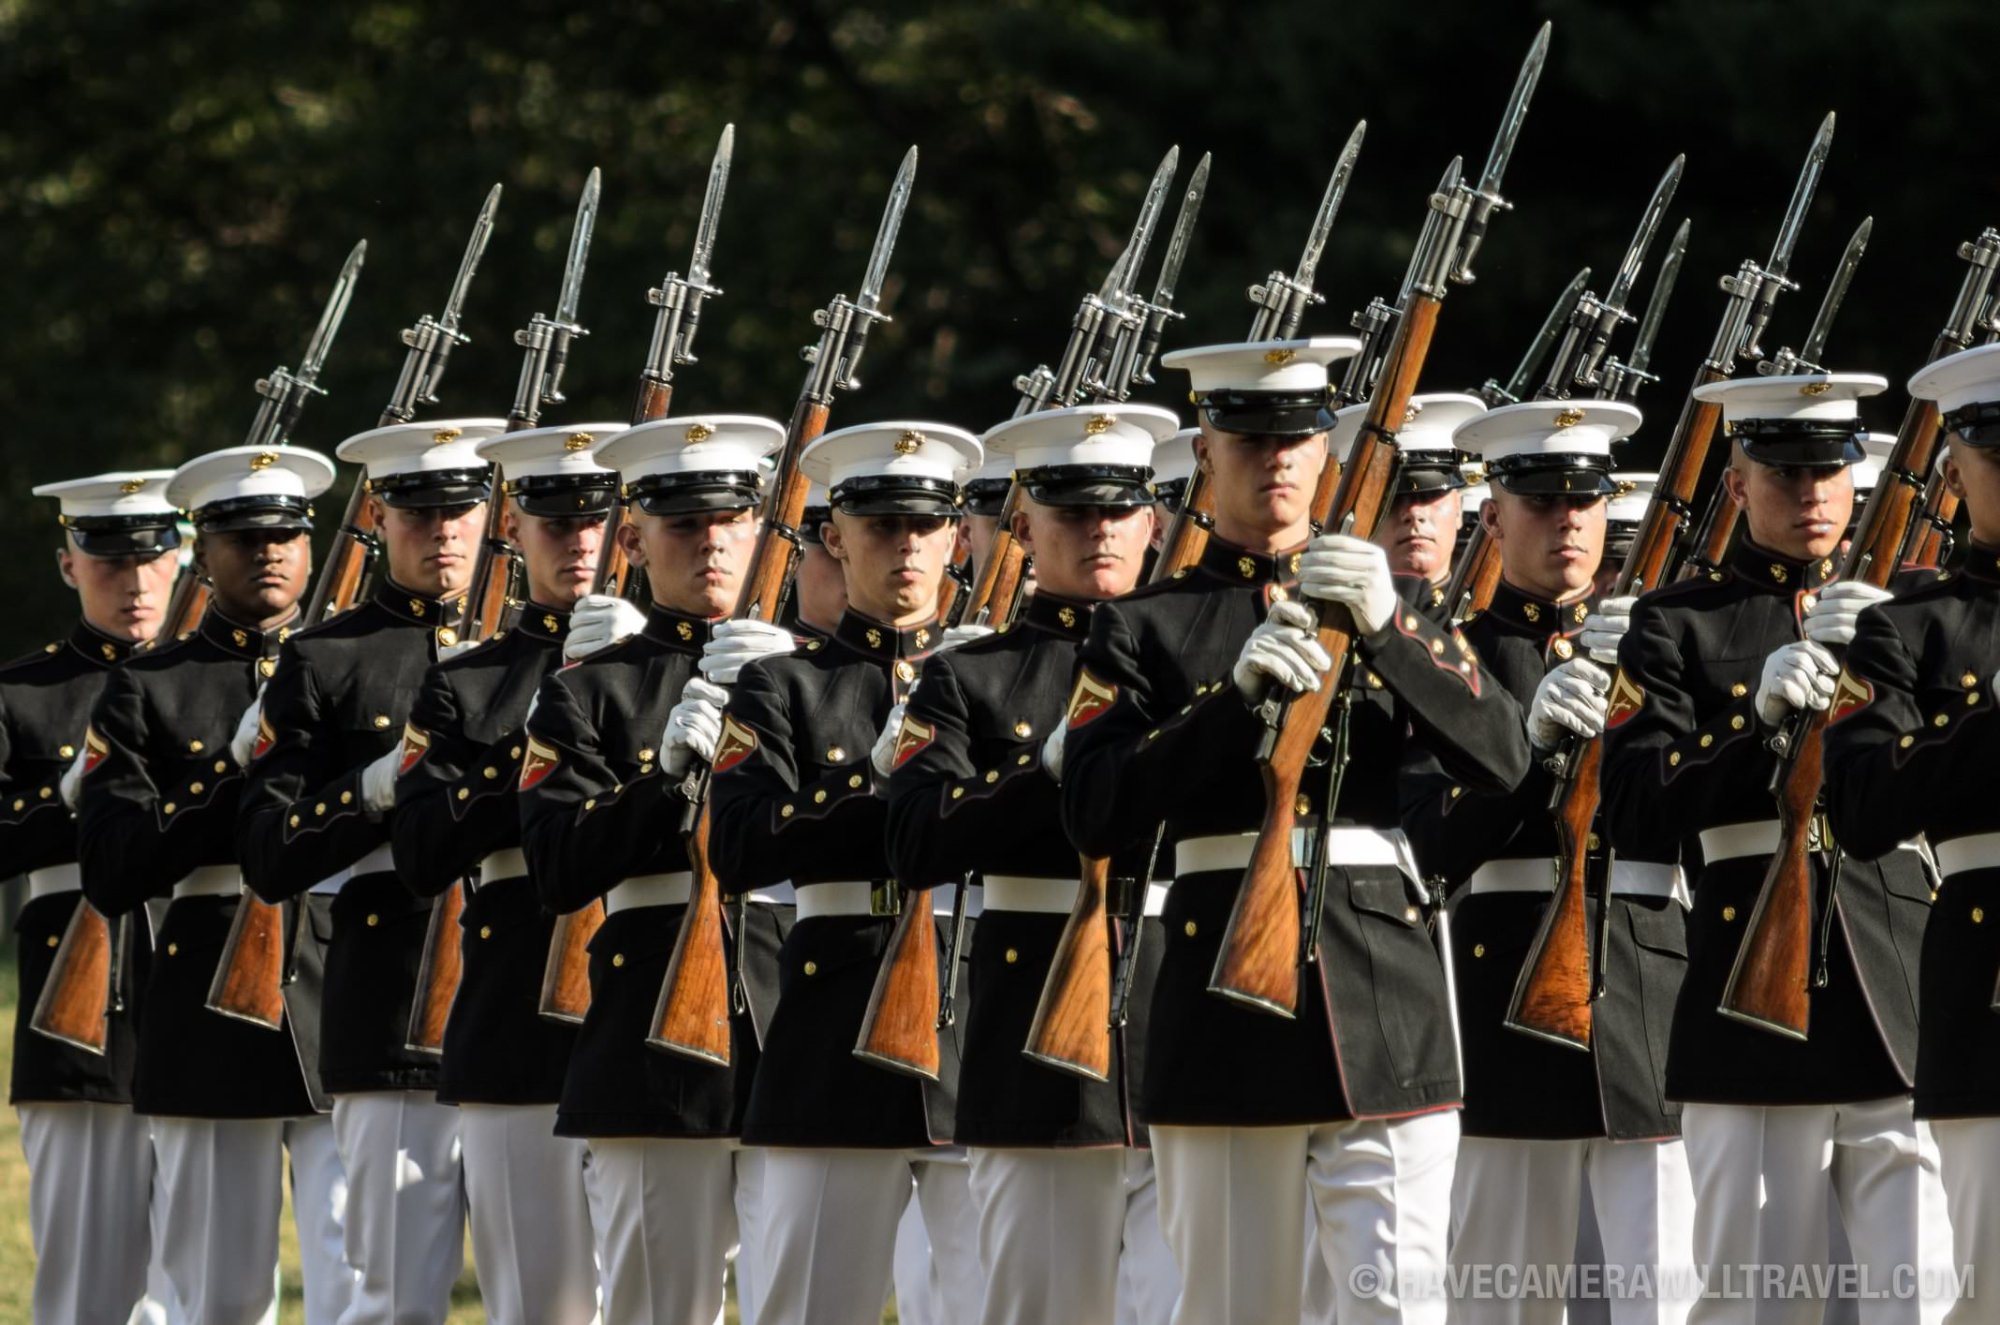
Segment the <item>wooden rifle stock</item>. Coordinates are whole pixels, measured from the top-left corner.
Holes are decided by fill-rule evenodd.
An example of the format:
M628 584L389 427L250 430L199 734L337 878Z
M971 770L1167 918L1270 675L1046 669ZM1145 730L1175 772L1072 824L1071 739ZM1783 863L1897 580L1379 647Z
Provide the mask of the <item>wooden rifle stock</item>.
M1941 565L1947 554L1951 529L1959 504L1959 498L1945 486L1941 464L1930 476L1926 486L1920 521L1915 531L1916 537L1907 557L1908 564L1923 568L1935 568Z
M106 1053L116 958L109 919L80 896L59 944L46 981L32 1011L30 1026L35 1032L99 1057Z
M370 560L369 541L376 526L372 506L368 503L369 485L365 475L357 475L326 563L316 578L313 592L301 622L302 628L316 625L331 615L351 607L360 597L364 574Z
M691 775L700 793L689 805L695 819L686 839L693 887L654 1012L648 1046L722 1065L731 1063L729 1024L731 1006L719 884L709 859L710 812L707 800L708 777ZM826 430L830 406L803 392L791 417L772 492L735 616L777 621L790 590L796 550L793 532L802 517L809 484L798 463L803 450Z
M1476 527L1467 547L1454 568L1446 587L1445 605L1453 621L1461 621L1490 602L1500 580L1501 564L1498 545L1489 535L1486 526L1482 523Z
M1152 576L1155 582L1171 578L1173 574L1198 562L1205 548L1209 535L1208 523L1212 517L1213 495L1207 471L1197 468L1188 480L1183 492L1180 508L1167 531Z
M225 957L218 965L207 996L208 1010L271 1030L282 1029L285 1006L282 994L286 943L283 905L267 903L246 890L241 894L224 949Z
M932 914L930 889L911 889L905 894L853 1048L856 1056L877 1066L934 1081L938 1079L942 1055L936 1014L940 1001L941 979Z
M1346 613L1330 612L1322 614L1316 637L1332 661L1320 689L1285 700L1260 758L1266 805L1256 845L1235 899L1209 985L1210 992L1277 1015L1295 1017L1300 997L1301 890L1291 842L1300 787L1309 757L1342 686L1353 635ZM1435 331L1440 304L1438 297L1413 288L1385 362L1381 381L1347 467L1327 509L1315 502L1314 524L1365 538L1371 536L1387 503L1395 462L1392 427L1404 418ZM1325 815L1330 822L1336 807L1326 806Z
M1020 600L1026 576L1026 552L1012 532L1014 516L1020 511L1025 498L1023 485L1016 481L1010 487L1001 512L994 542L985 564L979 568L979 576L961 616L974 624L1002 623L1011 618Z
M1821 781L1822 737L1831 715L1830 709L1808 712L1790 725L1775 778L1781 833L1723 993L1721 1013L1792 1039L1808 1038L1813 955L1811 850L1822 845L1814 840ZM1905 475L1927 475L1935 463L1941 422L1935 401L1911 401L1893 449L1865 508L1841 575L1885 588L1900 568L1899 554L1920 511L1921 492Z
M1056 947L1023 1052L1037 1062L1099 1081L1108 1080L1111 1066L1112 918L1108 908L1111 861L1083 856L1079 892Z
M1552 806L1559 837L1555 894L1521 967L1503 1024L1510 1028L1541 1039L1586 1051L1590 1048L1593 1019L1592 998L1596 985L1587 920L1588 850L1601 795L1602 737L1585 742L1569 741L1558 772ZM1658 484L1613 591L1619 595L1635 595L1654 588L1665 578L1689 518L1715 434L1720 407L1694 398L1691 389L1668 447ZM1723 379L1727 374L1704 362L1693 384L1698 387Z
M445 1028L462 976L461 920L465 904L466 890L462 881L456 881L434 901L416 982L406 1045L408 1051L441 1055Z
M172 641L193 627L205 612L209 598L209 586L192 564L179 573L165 613L161 629L156 638L162 642Z

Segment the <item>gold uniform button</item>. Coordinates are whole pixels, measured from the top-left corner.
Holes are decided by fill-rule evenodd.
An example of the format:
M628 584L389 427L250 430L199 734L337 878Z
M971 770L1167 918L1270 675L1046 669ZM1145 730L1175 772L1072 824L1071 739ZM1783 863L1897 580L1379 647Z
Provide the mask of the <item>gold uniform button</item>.
M654 761L656 752L652 747L642 748L637 757L641 763L650 763Z
M1476 958L1483 958L1485 951L1484 944L1475 944L1472 950L1472 955Z
M1023 767L1028 766L1031 762L1031 756L1024 754L1017 757L1017 765Z
M863 784L863 777L859 773L849 776L848 785L850 789L859 789Z
M12 807L15 812L22 811L25 807L26 803L24 799L18 798L13 803Z
M498 771L497 767L489 766L482 769L482 775L487 779L494 779L498 777Z
M962 786L955 786L951 792L951 799L956 800L962 798L966 789Z
M342 791L340 799L341 804L346 805L351 804L353 799L353 791Z
M789 803L780 807L780 816L783 818L789 818L793 816L795 812L795 807Z
M1013 964L1017 963L1019 959L1019 954L1017 949L1013 948L1008 948L1004 955L1006 963Z
M1670 767L1677 766L1681 761L1682 756L1680 751L1670 753L1668 761Z
M1404 913L1404 918L1407 923L1413 924L1417 922L1419 915L1417 909L1413 906L1407 906Z
M1914 735L1905 734L1899 740L1899 748L1908 749L1914 744Z
M326 803L322 802L316 804L314 808L314 812L316 816L324 816L327 808Z
M916 671L913 665L906 660L899 660L895 665L895 673L898 679L907 684L915 679Z
M588 798L584 803L584 809L587 811L594 810L596 803L596 798Z
M621 953L613 953L611 960L611 964L616 968L621 968L625 963L625 956Z
M58 936L54 935L50 935L45 942L47 947L53 949L58 947L60 941Z
M811 960L804 961L802 969L804 974L809 977L817 974L818 967L815 961Z
M492 931L490 926L482 926L479 932L479 936L483 941L491 938Z
M170 801L165 803L162 807L164 813L170 815L176 813L177 807L175 802Z
M1032 735L1032 727L1027 721L1023 720L1015 724L1013 730L1017 738L1026 739Z
M216 774L221 774L227 771L228 765L226 761L218 759L215 763L213 767Z
M42 787L38 793L38 798L45 800L50 798L53 790L49 787Z
M1978 677L1973 673L1969 671L1962 675L1961 680L1962 687L1969 688L1974 687L1977 683Z
M984 781L989 784L997 783L999 776L997 770L989 770L984 776Z
M1704 749L1708 748L1713 745L1714 739L1713 734L1705 733L1699 739L1698 745Z
M1309 813L1311 808L1310 798L1302 793L1296 798L1294 806L1295 815L1303 816Z
M652 763L641 764L638 772L643 776L650 775L654 769Z
M814 792L813 799L815 804L823 804L827 798L827 793L825 789L819 789Z
M190 794L198 795L202 794L205 789L204 784L198 780L190 784L189 791Z
M1733 730L1742 730L1745 725L1745 719L1743 715L1739 714L1732 716L1731 725Z
M440 629L436 632L437 641L441 646L448 647L455 645L459 640L456 631L448 626Z
M459 788L456 793L456 799L463 802L469 798L469 789L465 788Z
M847 756L843 747L836 745L828 748L826 752L826 757L830 762L837 763L843 762Z
M1450 788L1449 795L1450 799L1457 799L1461 797L1464 789L1460 786L1454 786Z
M178 947L176 943L169 943L167 946L167 955L170 957L176 956L178 952Z
M1732 906L1724 906L1721 911L1721 918L1726 922L1733 922L1736 916L1736 909Z
M60 757L67 759L74 757L75 753L74 745L64 744L59 747L59 753Z
M1969 692L1966 697L1966 702L1969 706L1976 705L1979 701L1979 694L1976 692Z
M510 747L510 759L519 759L522 754L522 750L520 746Z
M300 817L296 814L289 817L288 823L290 827L297 828L300 824Z
M1732 697L1739 698L1744 697L1748 691L1747 685L1743 683L1733 684L1730 692Z
M1932 723L1934 727L1941 728L1947 725L1949 719L1946 714L1941 713L1934 716Z
M1196 936L1198 928L1195 921L1190 920L1185 923L1184 930L1186 936L1191 938Z
M1570 640L1561 636L1553 641L1551 647L1553 652L1558 659L1567 660L1574 656L1574 646Z
M1970 916L1972 923L1977 924L1983 923L1985 913L1982 907L1975 906L1971 909Z
M372 720L373 726L379 729L387 729L391 724L391 720L387 714L378 714Z
M1595 851L1600 849L1601 843L1599 835L1595 832L1588 834L1587 845L1587 849L1591 851Z
M189 750L193 753L200 753L205 747L204 742L198 739L191 739L189 743Z
M378 927L380 922L379 914L371 913L366 918L366 925L369 927Z

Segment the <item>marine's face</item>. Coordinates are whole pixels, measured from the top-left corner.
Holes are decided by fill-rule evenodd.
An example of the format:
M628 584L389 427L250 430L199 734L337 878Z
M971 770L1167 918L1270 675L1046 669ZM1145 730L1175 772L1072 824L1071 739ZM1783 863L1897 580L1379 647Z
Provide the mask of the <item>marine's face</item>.
M1095 602L1131 591L1138 581L1156 525L1152 507L1052 506L1030 501L1016 517L1016 531L1026 551L1033 557L1038 586L1059 596Z
M1589 595L1602 559L1607 524L1608 498L1601 496L1516 494L1496 486L1481 516L1500 553L1503 578L1515 588L1548 601L1563 602Z
M818 541L806 541L795 573L794 590L798 618L801 622L825 632L833 631L847 606L846 586L841 564Z
M1461 517L1460 493L1456 488L1399 496L1377 529L1373 540L1386 550L1392 574L1415 575L1437 584L1448 576Z
M1218 432L1206 423L1195 443L1198 463L1210 473L1217 533L1227 541L1245 546L1292 545L1303 541L1309 528L1312 499L1328 456L1324 432L1299 439Z
M901 627L913 625L934 617L943 574L959 536L958 521L939 515L887 515L859 516L836 510L825 534L827 550L843 565L849 605L870 618Z
M1748 459L1738 448L1724 477L1730 499L1741 509L1752 540L1760 547L1797 561L1819 560L1833 554L1845 532L1853 507L1854 492L1850 468L1765 465Z
M619 529L618 536L632 565L646 569L649 588L656 604L687 615L714 618L727 615L736 608L761 523L756 508L661 515L638 512L632 521Z
M1945 477L1949 490L1959 497L1968 515L1971 540L1986 548L2000 547L2000 452L1991 449L1952 443L1945 459Z
M438 507L415 508L395 507L372 498L376 505L378 528L382 537L390 577L406 590L442 599L462 592L470 586L478 545L484 533L486 506L484 502Z
M508 512L509 535L522 552L529 593L534 602L564 609L589 592L605 538L606 514L553 517L533 515L515 508Z
M306 590L311 570L311 542L307 531L295 529L252 529L200 534L195 547L196 563L210 583L218 607L234 621L260 625L288 617Z
M64 582L78 591L82 615L95 628L112 637L140 643L151 639L160 631L179 565L177 556L164 552L145 557L134 556L110 558L93 557L76 550L65 535L65 546L57 555Z

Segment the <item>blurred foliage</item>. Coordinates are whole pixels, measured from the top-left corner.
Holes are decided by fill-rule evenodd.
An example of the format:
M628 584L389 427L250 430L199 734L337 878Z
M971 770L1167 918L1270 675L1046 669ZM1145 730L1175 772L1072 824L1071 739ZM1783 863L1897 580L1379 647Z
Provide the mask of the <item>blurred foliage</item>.
M1319 275L1327 301L1305 324L1326 333L1399 279L1427 192L1452 154L1481 161L1516 66L1539 20L1555 20L1554 50L1507 183L1518 210L1497 223L1474 284L1448 300L1426 387L1467 387L1510 367L1555 292L1582 261L1608 276L1665 161L1686 150L1689 171L1671 216L1695 218L1687 268L1654 365L1665 381L1643 400L1657 416L1636 451L1658 448L1719 310L1713 280L1748 255L1764 258L1817 118L1836 107L1841 128L1794 270L1807 289L1783 303L1767 350L1802 338L1826 274L1863 213L1878 217L1874 242L1831 346L1836 365L1905 375L1925 351L1957 285L1953 246L2000 216L1979 108L2000 16L1989 0L1825 0L1809 8L1761 0L1307 3L1091 0L853 1L438 0L299 5L277 0L0 0L0 69L13 111L0 124L1 407L16 421L1 460L8 654L48 636L72 608L51 569L52 513L26 495L31 484L120 466L166 464L239 440L254 411L253 379L297 355L344 253L366 236L369 261L317 400L294 441L325 450L373 423L400 366L399 330L441 305L474 212L492 181L507 189L443 392L442 414L503 414L519 367L510 332L553 304L577 189L592 164L605 170L604 206L582 302L591 337L573 355L557 421L624 417L651 328L645 289L686 262L704 175L721 125L737 123L736 155L698 363L679 374L676 408L789 412L812 310L855 284L902 149L917 142L923 159L887 295L896 320L872 339L861 391L838 405L835 424L915 412L981 428L1010 411L1012 376L1058 354L1075 302L1114 258L1150 169L1169 142L1216 160L1169 345L1238 338L1249 323L1243 288L1293 261L1337 149L1357 116L1371 122L1354 185Z

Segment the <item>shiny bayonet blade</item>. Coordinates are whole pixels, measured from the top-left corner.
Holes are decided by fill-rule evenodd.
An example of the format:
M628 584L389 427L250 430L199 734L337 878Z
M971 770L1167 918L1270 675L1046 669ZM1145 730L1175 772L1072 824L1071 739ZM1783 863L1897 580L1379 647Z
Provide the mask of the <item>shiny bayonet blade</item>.
M459 326L463 308L472 280L493 231L498 203L502 195L502 184L496 183L489 191L479 213L465 249L439 324L446 332L455 335Z
M1211 155L1205 152L1193 172L1163 259L1152 303L1159 307L1171 307L1188 250L1195 222L1204 199L1211 165Z
M856 306L871 313L878 309L880 295L903 216L912 193L918 158L918 149L914 145L906 152L893 183L870 257Z
M1544 66L1550 43L1551 23L1545 22L1540 29L1520 69L1514 88L1479 181L1478 191L1483 194L1496 194L1510 160L1532 96Z
M694 248L689 264L688 280L693 286L702 287L708 284L709 266L733 155L734 127L732 122L724 127L713 159L701 211Z
M1437 229L1442 222L1442 214L1435 206L1427 208L1425 219L1401 283L1395 306L1399 312L1405 308ZM1463 156L1454 156L1442 175L1434 196L1448 197L1458 189L1462 180Z
M1345 144L1330 178L1310 231L1293 279L1295 284L1306 289L1311 289L1324 247L1352 176L1367 128L1367 120L1357 122Z
M1632 290L1640 273L1647 253L1680 181L1685 165L1685 154L1676 156L1659 182L1621 263L1605 301L1605 306L1622 314L1628 305Z
M316 381L342 321L365 260L367 244L363 239L351 251L343 266L303 356L296 378L310 385Z
M1522 401L1531 381L1540 373L1543 363L1558 341L1588 286L1593 269L1587 266L1579 270L1551 307L1543 323L1530 342L1514 372L1503 387L1508 400Z
M1691 221L1685 218L1671 239L1640 324L1627 365L1634 373L1644 373L1648 368L1653 347L1668 303L1681 270L1689 239Z
M1114 306L1122 303L1136 279L1178 164L1178 145L1169 148L1150 181L1127 245L1099 292L1099 299Z
M1800 353L1802 365L1822 366L1825 345L1833 323L1846 296L1855 272L1872 235L1873 217L1867 217L1851 237L1827 289Z
M582 281L598 209L601 186L601 171L593 166L587 179L578 204L555 320L560 325L573 325L577 317Z
M1787 275L1796 244L1830 151L1836 120L1835 112L1829 111L1820 125L1797 182L1778 234L1767 269L1768 274L1781 278Z

